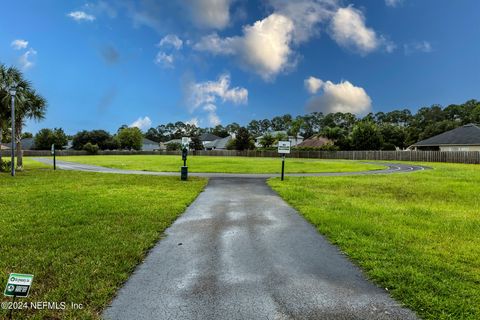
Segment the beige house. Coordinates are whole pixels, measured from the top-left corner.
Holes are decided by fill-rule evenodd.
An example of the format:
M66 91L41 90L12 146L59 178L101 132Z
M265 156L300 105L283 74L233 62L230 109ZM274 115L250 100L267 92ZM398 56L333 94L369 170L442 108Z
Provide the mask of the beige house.
M409 150L417 151L417 150L450 151L476 151L480 152L480 127L473 124L469 124L443 133L425 140L419 142L409 147Z

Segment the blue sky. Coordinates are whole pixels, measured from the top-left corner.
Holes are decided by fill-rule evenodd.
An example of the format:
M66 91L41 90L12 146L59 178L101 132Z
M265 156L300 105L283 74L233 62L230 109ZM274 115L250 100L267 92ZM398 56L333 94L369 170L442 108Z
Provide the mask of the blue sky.
M61 127L71 134L83 129L105 129L113 132L123 124L139 126L143 129L163 123L180 121L196 123L202 127L235 122L246 124L253 119L269 118L287 113L294 115L315 111L329 112L340 111L362 114L401 108L416 109L433 104L447 105L480 98L480 29L477 24L480 17L480 2L475 0L351 0L266 0L262 1L224 0L132 1L128 0L92 1L29 0L25 1L7 1L2 8L11 13L0 19L0 61L23 69L26 76L49 102L46 120L39 123L29 122L26 129L35 132L44 127Z

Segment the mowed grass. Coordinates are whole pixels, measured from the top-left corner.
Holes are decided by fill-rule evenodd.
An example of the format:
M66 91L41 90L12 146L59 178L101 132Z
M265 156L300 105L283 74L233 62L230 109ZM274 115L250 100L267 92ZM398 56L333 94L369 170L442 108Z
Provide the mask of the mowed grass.
M283 182L278 179L272 179L268 182L283 198L296 208L332 242L337 245L366 272L368 276L381 286L388 289L392 296L414 310L424 319L480 319L480 165L442 164L427 163L435 170L406 174L342 177L288 178Z
M81 310L15 310L13 319L99 319L102 310L114 296L115 292L129 276L137 264L141 262L147 252L161 236L163 231L178 217L203 189L207 179L191 178L186 182L181 182L178 177L164 177L102 174L52 170L27 158L25 164L26 170L13 178L6 173L0 173L0 281L3 290L10 272L35 274L30 297L16 300L21 302L40 301L78 303L85 307ZM6 319L7 310L0 310L0 319ZM1 301L12 301L4 296Z
M178 172L183 164L181 156L169 155L122 155L118 156L108 155L103 155L99 156L80 156L58 157L59 160L69 161L120 169L167 172ZM190 172L227 173L281 173L281 157L273 158L233 157L209 156L189 156L187 163ZM286 158L285 172L290 173L338 172L347 172L384 169L385 167L379 164L375 165L355 161L339 160L328 160L308 159Z

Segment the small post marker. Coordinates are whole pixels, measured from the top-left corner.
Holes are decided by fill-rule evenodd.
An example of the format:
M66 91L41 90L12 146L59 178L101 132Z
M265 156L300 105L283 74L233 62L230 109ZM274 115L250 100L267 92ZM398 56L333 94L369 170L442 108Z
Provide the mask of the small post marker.
M56 169L56 153L55 144L52 144L51 149L51 153L53 157L53 167L55 171Z
M285 154L290 154L291 142L289 141L279 141L278 144L278 153L282 155L282 164L281 177L281 181L285 180L284 179L285 160Z
M12 303L14 303L16 297L28 297L28 294L33 281L33 275L28 274L24 274L10 273L4 292L4 296L12 297ZM9 319L12 319L13 305L9 314Z
M188 148L189 138L187 137L182 137L182 155L183 165L181 168L181 180L185 181L186 180L188 179L188 167L186 163L187 158L188 154Z

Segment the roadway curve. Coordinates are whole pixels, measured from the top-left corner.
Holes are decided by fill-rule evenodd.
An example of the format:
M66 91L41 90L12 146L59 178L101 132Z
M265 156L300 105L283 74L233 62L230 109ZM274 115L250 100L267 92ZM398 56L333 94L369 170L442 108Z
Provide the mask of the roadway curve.
M404 173L408 173L425 170L430 168L423 166L406 164L390 163L371 163L388 167L386 169L380 170L361 171L353 172L334 172L312 173L286 173L285 176L296 177L329 176L341 176L362 175L383 174ZM179 172L159 172L135 170L129 170L110 168L99 166L83 164L58 160L56 162L57 168L64 170L82 171L91 172L122 174L135 174L144 175L167 176L175 176L179 175ZM210 178L266 178L279 177L279 174L251 174L229 173L201 173L189 172L189 176L205 177ZM54 165L51 158L34 158L34 160L50 165Z

